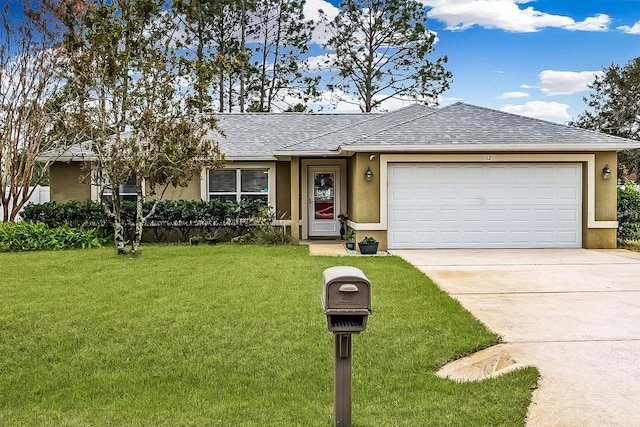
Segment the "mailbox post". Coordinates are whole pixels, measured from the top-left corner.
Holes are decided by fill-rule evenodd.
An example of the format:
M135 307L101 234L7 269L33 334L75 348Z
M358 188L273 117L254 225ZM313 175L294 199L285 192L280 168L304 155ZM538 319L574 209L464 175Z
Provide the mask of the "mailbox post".
M323 310L327 318L327 327L335 336L334 418L334 427L351 427L351 360L352 348L351 335L365 331L368 317L371 312L371 290L369 281L362 271L354 267L340 266L326 269L323 274L323 290L321 298Z

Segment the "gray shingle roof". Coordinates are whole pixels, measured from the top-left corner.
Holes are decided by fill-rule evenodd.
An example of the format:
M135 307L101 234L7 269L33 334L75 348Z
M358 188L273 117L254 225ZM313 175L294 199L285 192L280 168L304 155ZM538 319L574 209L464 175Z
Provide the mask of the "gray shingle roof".
M42 153L37 159L44 162L49 161L78 161L93 160L95 159L95 155L91 148L91 142L86 142L84 143L75 144L65 148L60 154L59 149L48 150Z
M221 150L229 160L274 160L277 156L296 155L335 155L358 151L408 151L419 152L463 150L477 151L484 150L499 150L512 151L553 149L557 151L602 150L610 151L631 148L640 148L640 142L582 129L462 103L458 103L439 109L435 109L421 105L414 105L384 114L369 113L355 114L262 113L218 114L219 124L226 136L212 133L206 136L219 142ZM91 154L86 147L74 146L66 151L60 160L84 160ZM46 160L47 154L40 157Z
M301 141L312 139L322 134L349 127L368 119L369 115L357 114L327 114L283 113L275 114L265 113L247 113L243 114L221 114L217 116L219 120L219 127L224 131L225 136L213 134L207 135L219 142L222 151L229 160L275 159L273 152L282 146Z
M632 142L626 139L578 128L462 103L456 103L422 117L417 117L408 122L397 124L380 132L362 136L350 143L341 146L375 145L428 147L489 145L493 147L500 146L507 148L534 146L569 146L574 145L586 148L591 145L611 144L615 146Z
M343 127L317 136L303 141L299 141L292 144L281 146L278 151L303 151L307 152L320 151L332 151L336 150L341 146L352 144L372 136L383 134L387 128L402 126L406 123L423 119L438 110L422 105L416 104L383 114L362 114L366 119L359 122L348 127Z

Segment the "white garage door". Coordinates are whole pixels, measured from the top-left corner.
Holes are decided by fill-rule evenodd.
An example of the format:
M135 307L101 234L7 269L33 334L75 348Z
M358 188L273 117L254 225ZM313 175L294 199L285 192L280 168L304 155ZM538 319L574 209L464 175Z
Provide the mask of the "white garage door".
M388 247L392 249L409 248L540 248L581 247L582 201L582 177L581 164L388 164Z

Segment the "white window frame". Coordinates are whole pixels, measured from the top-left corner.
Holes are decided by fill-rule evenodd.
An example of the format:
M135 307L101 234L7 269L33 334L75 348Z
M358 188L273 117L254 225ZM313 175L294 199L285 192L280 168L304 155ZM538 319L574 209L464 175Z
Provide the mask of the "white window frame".
M91 194L91 200L100 202L100 194L101 186L96 183L97 179L94 171L92 175ZM123 196L137 196L136 191L127 193L123 192L124 186L122 183L119 187L120 187L120 199L123 200ZM102 196L104 197L112 195L112 191L107 185L107 183L103 184L104 190ZM146 197L146 188L145 181L143 178L142 185L142 189L143 201Z
M276 195L276 167L275 162L230 162L221 169L229 169L236 170L237 175L236 184L236 199L243 194L248 195L261 195L266 193L261 192L249 193L241 193L240 189L241 183L240 170L253 169L266 169L268 174L267 205L275 207ZM209 190L209 169L203 169L201 176L201 199L207 201L208 201L211 193Z

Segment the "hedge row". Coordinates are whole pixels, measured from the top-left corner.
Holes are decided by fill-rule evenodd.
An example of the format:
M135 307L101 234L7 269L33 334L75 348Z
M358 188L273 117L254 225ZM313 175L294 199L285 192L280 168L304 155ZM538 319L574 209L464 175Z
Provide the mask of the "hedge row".
M619 224L617 232L617 238L619 242L632 241L637 241L640 237L640 191L637 190L635 182L625 179L618 181L617 198L617 216Z
M205 201L195 200L165 200L158 202L154 213L145 224L146 239L160 243L177 239L173 236L178 235L177 240L188 241L191 236L213 234L224 227L226 235L233 237L243 233L250 224L264 220L267 210L262 201L258 200L235 202L222 202L218 200ZM65 203L52 202L40 204L30 204L20 213L24 221L41 222L52 228L63 226L75 228L97 228L111 231L111 223L102 203L87 201L73 201ZM135 226L136 202L122 201L122 223L129 234ZM147 214L152 206L152 202L144 202L142 211Z
M0 252L26 251L45 250L57 250L75 248L80 248L84 249L104 246L109 243L112 239L95 229L73 228L66 226L51 228L45 224L38 222L23 221L21 222L12 222L0 223Z

